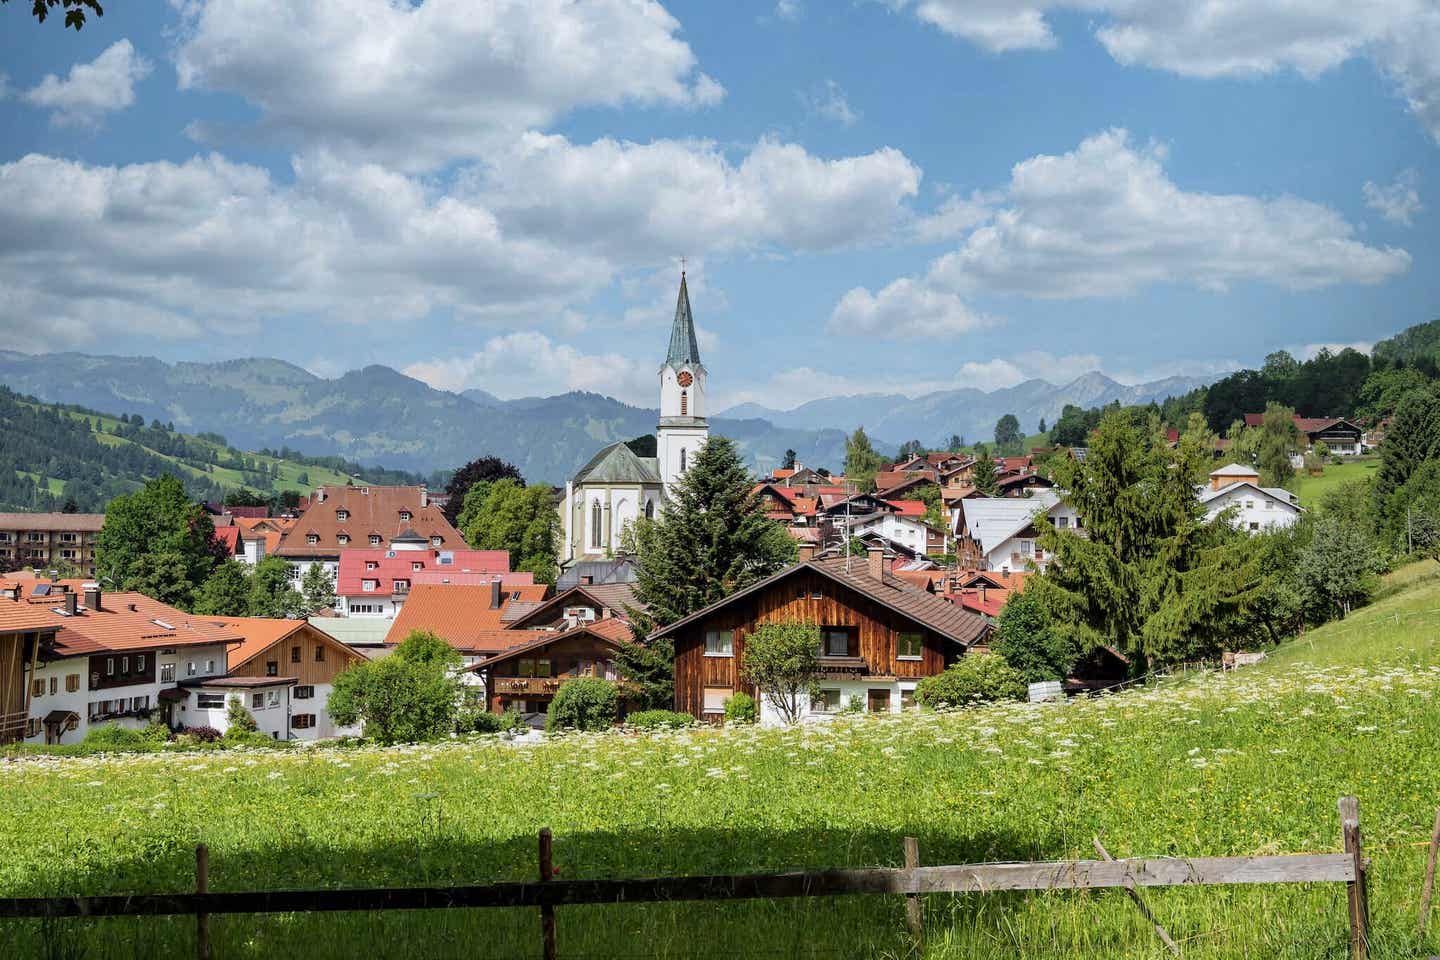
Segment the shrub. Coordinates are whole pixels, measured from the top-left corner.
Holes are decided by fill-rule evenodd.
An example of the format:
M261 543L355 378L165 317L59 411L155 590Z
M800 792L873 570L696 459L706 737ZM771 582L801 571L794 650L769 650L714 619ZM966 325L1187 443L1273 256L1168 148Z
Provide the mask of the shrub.
M152 722L139 732L143 738L148 744L156 746L166 743L171 739L171 732L168 727L161 723Z
M619 701L614 684L603 679L591 677L580 677L567 680L561 684L547 710L546 731L573 728L581 730L601 730L613 725L618 715Z
M337 724L347 726L363 720L365 737L383 744L434 740L449 736L457 728L458 684L443 664L427 660L413 661L398 651L390 656L351 667L337 676L326 709ZM439 650L423 639L418 646L421 653Z
M227 732L231 730L239 730L252 732L257 730L257 723L253 716L245 706L239 697L230 697L227 702L226 717L228 725Z
M627 726L642 729L676 729L693 725L696 721L692 714L661 709L653 709L633 713L626 717L625 722Z
M107 724L91 728L81 742L83 746L95 750L137 750L149 748L152 744L142 731L121 726L117 724Z
M991 649L1017 670L1026 682L1036 682L1063 679L1073 667L1075 654L1069 642L1055 630L1044 604L1035 593L1020 593L1009 597L1000 613Z
M456 725L457 734L482 733L499 733L502 728L502 721L501 717L485 710L483 701L465 705L457 714Z
M218 729L212 726L206 725L187 727L183 729L183 735L194 738L196 741L204 743L213 743L220 740L222 735Z
M500 732L515 733L526 733L530 728L525 716L517 709L512 708L506 711L500 722Z
M991 652L965 655L955 664L940 674L922 679L916 686L915 700L930 709L942 705L961 706L991 701L1024 698L1028 691L1023 677L999 655Z
M737 692L724 701L724 715L726 723L749 724L755 723L758 718L758 709L757 704L753 697L743 692Z
M238 727L230 727L221 738L220 743L227 747L254 747L273 748L279 746L280 742L268 735L254 730L248 730Z

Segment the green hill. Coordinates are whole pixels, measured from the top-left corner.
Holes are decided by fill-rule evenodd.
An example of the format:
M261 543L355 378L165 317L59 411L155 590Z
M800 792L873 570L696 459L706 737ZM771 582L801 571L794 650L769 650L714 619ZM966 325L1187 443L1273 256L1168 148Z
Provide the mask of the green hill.
M133 491L148 480L165 473L177 475L195 499L219 500L229 491L245 488L270 497L288 489L303 492L318 484L342 484L355 477L374 483L419 483L425 478L411 473L364 467L336 457L309 457L288 449L252 451L237 450L216 434L187 435L155 420L146 425L141 417L103 413L77 406L44 403L0 386L0 509L28 511L61 510L68 502L81 512L100 511L112 497Z

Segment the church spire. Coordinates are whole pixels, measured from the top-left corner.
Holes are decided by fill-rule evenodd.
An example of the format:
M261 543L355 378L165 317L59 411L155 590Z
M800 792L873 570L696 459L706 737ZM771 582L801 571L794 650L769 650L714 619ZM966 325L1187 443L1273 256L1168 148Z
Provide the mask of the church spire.
M666 361L667 365L674 367L700 363L698 343L692 316L685 273L682 268L682 275Z

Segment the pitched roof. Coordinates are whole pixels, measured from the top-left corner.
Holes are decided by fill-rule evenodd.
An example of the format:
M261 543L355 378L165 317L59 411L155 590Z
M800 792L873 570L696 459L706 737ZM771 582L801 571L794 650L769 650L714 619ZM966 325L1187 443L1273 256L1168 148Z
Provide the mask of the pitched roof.
M562 591L572 586L579 585L585 577L589 577L592 584L615 583L623 582L632 583L637 579L634 561L629 556L606 560L576 560L566 566L557 580L556 589Z
M627 621L616 618L607 618L594 623L581 625L565 631L508 631L509 636L530 635L527 640L507 647L468 669L475 671L487 670L497 663L540 650L562 640L587 634L614 648L632 639L633 635L631 627Z
M600 450L576 473L573 484L590 483L610 483L661 484L657 457L638 457L624 442L616 442Z
M918 500L886 500L888 504L894 508L897 515L903 517L923 517L927 509L926 504Z
M44 631L58 629L57 617L51 611L49 605L33 604L24 600L0 600L0 634L37 631Z
M488 578L509 572L509 553L504 550L439 550L431 549L398 551L369 547L341 550L336 585L336 595L346 596L390 594L395 579L420 583L419 574L433 572L456 574L466 573L485 574ZM377 589L365 591L363 583L368 580L377 581ZM417 562L420 566L419 572L413 568ZM438 582L431 578L427 582Z
M1041 491L1031 498L974 498L960 501L968 534L979 543L983 552L987 553L1029 525L1035 514L1047 512L1059 503L1059 498L1052 491Z
M99 532L105 519L105 514L0 512L0 530L22 530L68 532Z
M1209 476L1216 477L1224 477L1233 476L1237 477L1258 476L1258 470L1235 463L1231 463L1227 465L1210 472Z
M597 608L611 611L611 616L623 616L627 607L644 611L645 607L636 597L633 583L600 584L577 585L531 608L513 621L511 629L523 627L527 624L547 622L547 618L560 618L565 607L591 604Z
M216 618L211 621L218 627L229 629L241 637L240 645L229 650L227 658L228 669L233 670L301 629L310 626L306 620L294 620L251 617L236 618Z
M224 545L227 555L235 555L239 550L239 544L241 529L235 526L215 527L214 534L215 540Z
M545 584L510 586L501 591L501 603L498 608L491 606L492 586L422 584L412 588L403 606L392 623L384 641L388 645L398 644L414 630L424 630L435 633L460 650L482 650L490 648L476 646L477 642L491 631L499 631L504 627L503 614L507 605L515 601L527 602L543 600L548 589Z
M1302 510L1294 494L1283 488L1266 488L1247 480L1238 481L1217 489L1205 488L1199 491L1198 498L1201 504L1208 504L1214 500L1247 488L1284 505L1293 507L1298 510Z
M666 360L666 364L674 367L700 363L698 343L691 311L685 274L682 269L682 274L676 308Z
M436 535L443 537L443 546L451 548L464 545L463 538L443 515L439 508L427 502L424 489L417 486L323 486L296 523L283 535L276 553L289 557L335 556L349 547L342 547L336 537L345 532L355 541L376 533L387 541L412 530L427 540ZM313 533L318 537L318 544L308 544L306 538ZM349 515L345 520L338 519L341 511Z
M802 570L817 572L942 636L967 646L982 638L991 629L984 620L887 572L878 581L869 575L867 560L844 557L831 557L800 562L656 631L653 636L665 636L690 623Z
M188 614L137 592L104 593L100 610L92 610L80 603L74 616L67 616L55 611L59 605L52 599L24 601L33 607L50 613L50 623L58 627L55 645L60 656L72 656L109 651L147 650L153 648L239 642L244 638L238 631L215 624L214 619Z

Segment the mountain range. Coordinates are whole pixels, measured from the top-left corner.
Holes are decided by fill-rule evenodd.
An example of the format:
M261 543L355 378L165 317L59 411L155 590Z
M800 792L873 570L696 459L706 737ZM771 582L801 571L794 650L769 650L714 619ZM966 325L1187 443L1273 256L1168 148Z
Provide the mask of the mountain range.
M451 468L480 455L495 455L514 463L527 479L561 484L602 445L653 432L659 413L595 394L580 392L505 400L475 388L461 393L438 390L385 366L373 365L327 380L283 360L256 357L211 363L167 363L151 357L96 356L70 352L33 355L0 350L0 383L37 398L174 423L180 431L222 433L230 444L247 449L291 447L312 455L339 455L360 463L425 472ZM972 440L988 438L999 416L1014 412L1028 432L1042 415L1052 422L1064 404L1142 403L1185 392L1204 382L1181 377L1129 388L1095 372L1060 387L1039 379L991 393L966 388L913 398L881 394L820 399L785 412L746 403L711 418L712 430L734 439L753 468L769 471L792 448L802 462L838 468L843 463L845 434L862 424L883 452L910 438L937 445L956 432Z

